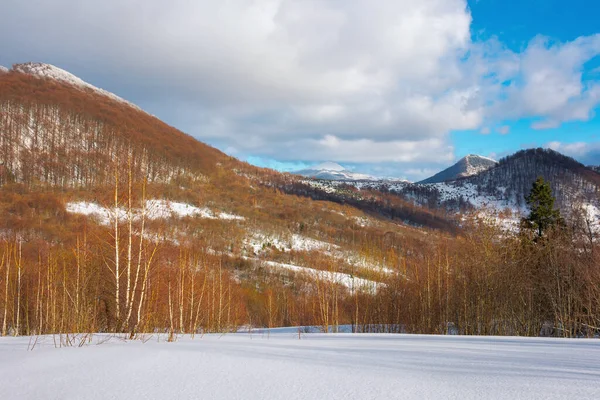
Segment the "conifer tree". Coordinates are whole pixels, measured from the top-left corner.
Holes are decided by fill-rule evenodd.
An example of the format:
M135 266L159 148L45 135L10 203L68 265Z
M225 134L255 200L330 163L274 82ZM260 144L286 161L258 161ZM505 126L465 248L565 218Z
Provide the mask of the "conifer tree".
M529 195L525 197L526 202L530 210L528 217L524 219L526 226L536 231L538 237L542 237L545 231L554 226L561 225L562 219L559 210L554 208L555 200L552 194L550 184L543 179L543 177L538 177L533 184Z

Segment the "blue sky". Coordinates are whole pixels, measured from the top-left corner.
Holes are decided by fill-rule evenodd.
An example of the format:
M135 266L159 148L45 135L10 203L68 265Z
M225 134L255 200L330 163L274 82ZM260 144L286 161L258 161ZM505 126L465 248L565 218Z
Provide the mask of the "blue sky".
M588 164L600 164L600 25L598 1L516 0L265 0L216 2L211 0L90 0L83 2L76 0L4 0L0 17L0 65L31 61L46 62L65 69L87 81L131 101L170 124L234 156L257 165L287 171L333 160L355 171L382 176L421 180L447 167L466 154L474 153L499 158L522 148L540 146L553 148Z
M516 52L523 49L532 38L538 35L544 35L555 41L565 42L600 32L600 24L597 17L600 13L600 3L588 0L575 0L567 2L556 0L471 0L469 4L473 20L471 27L473 40L484 40L494 36ZM481 134L480 130L454 131L450 134L458 157L474 153L502 157L520 149L538 146L546 146L550 143L573 144L589 143L590 151L571 152L573 156L588 164L600 164L596 143L600 142L600 120L597 106L592 111L597 115L588 121L565 123L559 127L540 131L531 128L532 120L527 118L515 121L507 121L499 126L508 126L510 131L507 135L492 129L490 134ZM596 56L583 66L584 81L600 81L600 57ZM556 150L565 150L563 145Z

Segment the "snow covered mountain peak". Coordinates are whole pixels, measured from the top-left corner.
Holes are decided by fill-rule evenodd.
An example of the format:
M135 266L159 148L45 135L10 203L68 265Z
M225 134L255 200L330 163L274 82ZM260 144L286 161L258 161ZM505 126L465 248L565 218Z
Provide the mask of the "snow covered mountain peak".
M96 93L107 97L118 102L129 105L129 106L138 110L142 111L139 107L110 92L92 85L67 71L53 65L44 63L28 62L30 63L16 64L13 66L12 70L16 72L22 73L41 78L45 78L66 83L82 90L90 90Z
M476 175L498 164L497 161L490 158L474 154L469 154L461 159L454 165L419 183L437 183L455 180L457 179Z
M48 78L69 83L75 86L87 87L91 86L76 76L62 69L50 64L29 62L31 63L16 64L12 67L14 71L31 75Z
M0 65L0 73L5 73L9 71L8 68L4 67L5 66Z
M475 175L488 169L493 166L497 164L497 161L490 158L478 155L470 154L465 157L459 161L459 164L464 164L464 172L461 173L459 177L465 177Z
M340 172L341 171L346 171L346 168L334 162L328 161L326 162L325 162L310 168L311 169L315 170L332 171Z
M469 154L461 159L461 160L465 160L471 162L481 162L479 161L497 163L497 161L491 158L475 154Z
M328 161L309 168L293 172L294 174L306 177L328 180L349 181L372 180L378 180L375 177L365 174L358 173L350 171L344 167L334 162Z

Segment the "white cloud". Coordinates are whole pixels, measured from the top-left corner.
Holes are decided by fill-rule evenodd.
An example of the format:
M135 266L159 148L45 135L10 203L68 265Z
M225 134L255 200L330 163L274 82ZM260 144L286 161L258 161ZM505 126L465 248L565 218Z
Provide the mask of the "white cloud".
M600 142L595 142L589 143L583 142L565 143L557 141L551 141L543 146L572 157L587 165L600 165Z
M504 119L517 119L525 117L534 117L540 119L531 125L535 129L546 129L560 126L563 122L576 121L588 121L593 115L593 110L600 102L600 81L583 82L582 77L585 63L600 54L600 33L587 37L581 37L571 42L563 43L555 43L546 38L539 36L532 40L522 54L518 54L518 66L509 77L510 84L498 87L498 97L492 100L495 104L488 110L488 116ZM514 59L513 55L506 56Z
M339 139L335 146L328 146L328 158L382 161L419 159L418 155L429 158L431 144L445 141L448 131L455 129L475 129L481 122L481 110L471 104L476 88L462 84L461 58L469 50L471 17L463 0L382 0L375 6L367 0L306 0L232 0L227 2L174 0L167 4L157 1L131 1L77 2L73 0L39 1L25 5L21 1L8 0L8 14L20 14L19 25L31 26L24 39L33 53L53 52L53 59L76 57L120 74L135 75L128 85L148 86L148 82L176 97L174 105L190 112L185 129L200 138L217 139L241 153L267 154L259 151L269 146L285 158L300 159L313 154L333 136ZM9 38L14 18L7 18L0 26L0 37ZM150 110L160 116L160 110Z
M65 0L4 0L0 20L0 57L20 57L19 61L48 61L71 70L85 79L87 74L105 79L106 83L91 81L150 108L151 112L190 133L241 156L251 155L290 161L396 162L420 169L423 163L447 164L453 158L448 133L454 130L478 130L483 134L491 132L489 128L528 116L538 119L534 127L540 129L575 120L587 120L600 100L599 83L582 81L583 64L600 53L600 35L586 37L566 43L552 43L542 37L534 38L522 52L511 51L496 39L472 43L470 29L471 17L465 0L379 0L376 6L368 0L265 0L193 1L123 0L87 1ZM507 125L497 131L508 133Z
M429 162L447 162L453 160L453 148L445 141L438 139L432 139L416 141L394 141L376 142L370 139L344 140L332 135L328 135L321 139L317 140L314 146L314 153L310 154L310 159L317 160L327 159L327 155L332 154L336 154L338 160L368 163L374 163L384 161L407 163L418 161Z

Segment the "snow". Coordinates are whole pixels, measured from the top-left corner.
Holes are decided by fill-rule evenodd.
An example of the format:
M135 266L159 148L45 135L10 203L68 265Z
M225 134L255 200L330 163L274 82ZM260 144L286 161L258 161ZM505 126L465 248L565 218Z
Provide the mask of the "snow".
M507 209L510 209L514 214L524 213L525 209L517 207L514 199L508 200L500 199L494 196L490 196L485 194L481 194L477 186L471 183L456 184L451 182L441 183L424 184L424 186L434 187L440 195L440 201L445 202L462 198L469 202L473 206L478 209L487 208L491 208L500 211Z
M106 90L98 88L86 82L74 75L62 69L50 64L40 63L27 63L23 64L18 64L13 67L14 71L23 73L39 77L47 78L66 83L81 89L88 89L121 103L126 104L135 109L142 111L139 107Z
M244 217L223 212L215 213L207 207L202 208L180 202L154 199L146 201L146 217L149 219L162 219L190 217L196 217L210 219L235 220L244 220ZM108 225L114 219L116 211L120 220L125 220L127 217L127 211L123 208L107 208L91 202L80 201L67 203L66 208L67 212L89 216L97 218L99 224ZM141 218L143 211L138 208L134 208L133 213L135 219Z
M349 274L332 271L325 271L312 268L271 261L263 261L264 264L275 268L281 268L293 271L298 273L305 274L312 278L344 286L352 291L355 289L364 290L371 292L376 292L377 288L381 284L377 282L355 277Z
M165 342L164 337L152 336L147 342L112 339L102 344L54 349L52 337L43 337L33 351L27 351L30 337L0 337L0 398L21 400L30 399L265 399L493 399L600 399L600 341L584 339L540 339L536 338L444 336L378 334L301 334L299 341L297 331L271 329L267 334L245 333L181 337L174 343ZM104 342L107 336L97 336L93 342Z
M71 202L66 204L66 211L70 213L83 215L96 218L99 223L103 225L107 225L110 224L111 220L115 215L115 210L113 210L100 206L97 204L89 202ZM120 209L116 210L119 214L118 218L122 219L126 218L126 214L124 210Z
M332 162L325 162L310 168L313 170L334 171L339 172L347 170L342 166L336 163Z
M312 180L302 180L301 183L303 183L314 188L324 191L326 193L332 193L336 192L336 185L333 185L328 182Z
M474 154L470 154L464 158L470 159L472 158L476 159L480 159L489 161L494 163L498 163L498 161L494 159L485 156Z
M279 235L271 235L264 233L257 232L245 239L244 244L252 249L253 253L257 254L271 247L279 249L285 252L296 251L308 251L323 250L327 251L338 248L339 246L297 234L292 234L287 237L283 237Z
M584 217L589 221L592 228L594 227L598 228L600 224L600 208L592 204L587 203L589 204L583 204L582 206L584 213Z
M5 73L7 73L9 71L8 68L4 67L5 66L0 65L0 74Z
M370 180L378 180L378 178L365 174L353 172L350 171L338 164L333 162L325 162L313 167L292 172L292 173L297 175L319 179L339 181Z
M151 219L166 219L172 216L185 217L194 216L198 216L202 218L214 218L212 212L207 208L200 208L187 204L178 202L174 202L166 200L148 200L146 203L146 207L148 211L148 217Z
M483 165L475 166L470 163L468 163L466 167L466 171L463 173L459 175L462 177L466 177L476 175L480 173L489 169L490 167L486 165Z

